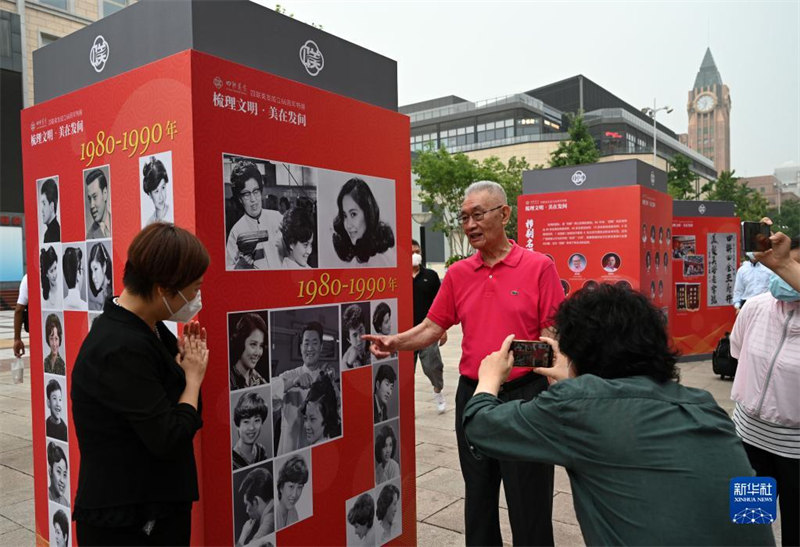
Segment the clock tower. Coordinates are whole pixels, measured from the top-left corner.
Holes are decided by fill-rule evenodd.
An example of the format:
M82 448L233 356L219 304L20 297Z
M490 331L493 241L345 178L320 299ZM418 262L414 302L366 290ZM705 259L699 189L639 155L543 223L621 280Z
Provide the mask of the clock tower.
M718 173L724 170L730 170L730 117L731 101L728 87L723 84L709 47L708 47L696 77L693 88L688 94L687 110L689 119L687 141L689 147L712 160Z

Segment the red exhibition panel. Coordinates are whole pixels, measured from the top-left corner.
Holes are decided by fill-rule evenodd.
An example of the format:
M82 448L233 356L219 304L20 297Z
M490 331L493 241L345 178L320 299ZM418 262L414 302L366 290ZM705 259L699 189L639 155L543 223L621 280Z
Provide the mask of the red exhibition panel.
M721 337L732 329L735 318L735 311L732 304L733 287L738 264L739 234L739 217L674 217L673 222L672 248L673 266L673 295L671 333L675 347L684 355L706 355L712 353Z
M31 374L37 544L49 542L54 512L71 513L80 462L67 402L71 367L104 295L120 293L127 246L138 231L152 220L169 220L199 235L213 258L204 282L201 321L208 329L211 360L203 388L203 428L195 443L201 495L194 511L193 544L231 545L247 534L248 517L239 488L248 476L268 471L274 478L275 524L270 540L277 545L340 545L350 540L347 513L361 496L370 496L384 515L375 521L374 543L412 544L416 539L412 356L405 354L373 363L356 341L358 332L397 332L412 325L410 267L409 119L397 113L193 51L185 51L25 110L22 115L31 334ZM265 402L270 411L257 440L263 457L237 464L237 447L242 435L233 413L244 398ZM69 456L69 491L63 504L48 500L47 445L62 444ZM309 423L311 392L318 381L334 391L339 423L318 434ZM60 242L44 242L38 191L51 178L59 187ZM237 386L238 367L246 361L237 337L253 321L266 327L252 360L261 385ZM68 437L62 443L45 424L52 411L44 394L50 381L59 382ZM306 335L309 324L320 325L319 347L311 354L322 367L310 390L291 381L307 366ZM64 371L38 366L50 352L43 327L53 314L64 328L59 355L67 365ZM307 482L284 516L277 482L289 468L306 470ZM47 277L54 255L61 270L65 255L82 256L82 282ZM142 185L146 172L157 167L169 173L167 184L148 190ZM104 205L94 206L90 194L100 173L107 182ZM263 187L237 186L236 173L255 169ZM355 242L373 229L379 250L366 253ZM360 225L345 218L355 202L367 218ZM388 374L392 390L379 390ZM381 460L384 443L392 457Z

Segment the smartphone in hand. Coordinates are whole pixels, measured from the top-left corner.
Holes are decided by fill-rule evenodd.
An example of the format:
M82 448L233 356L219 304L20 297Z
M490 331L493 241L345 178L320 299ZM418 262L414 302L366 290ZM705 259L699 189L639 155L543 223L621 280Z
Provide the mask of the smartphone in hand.
M538 340L513 340L510 348L514 355L514 366L519 367L553 367L553 354L552 347L546 342Z
M743 253L752 252L762 252L771 248L771 243L770 239L771 233L769 225L762 223L745 221L741 223L741 245Z

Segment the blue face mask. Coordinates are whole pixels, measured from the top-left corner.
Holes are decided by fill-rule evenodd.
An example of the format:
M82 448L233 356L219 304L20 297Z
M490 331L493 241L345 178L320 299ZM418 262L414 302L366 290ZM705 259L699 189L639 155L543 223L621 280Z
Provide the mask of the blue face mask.
M791 302L800 301L800 293L794 289L785 281L774 273L770 277L769 288L770 292L774 298L786 302Z

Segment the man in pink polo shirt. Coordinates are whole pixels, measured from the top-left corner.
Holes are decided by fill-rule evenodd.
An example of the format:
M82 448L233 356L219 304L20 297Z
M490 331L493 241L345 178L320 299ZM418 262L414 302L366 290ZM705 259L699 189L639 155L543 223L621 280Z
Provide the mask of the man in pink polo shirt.
M456 430L461 468L465 483L465 524L467 545L503 545L499 522L499 485L503 479L514 545L553 545L552 522L553 466L527 462L515 462L476 457L464 437L462 422L463 408L475 392L481 360L500 346L509 334L515 334L517 339L537 340L542 335L552 337L553 316L565 296L554 265L544 254L527 251L505 237L504 226L509 222L511 210L503 188L495 182L481 181L472 184L466 191L460 218L465 233L477 254L451 265L425 320L414 328L396 335L385 336L367 335L373 353L380 358L399 350L417 350L437 341L450 326L461 322L463 332L462 355L459 366L460 376L456 397ZM547 387L546 379L522 368L513 370L498 396L504 400L529 400Z

